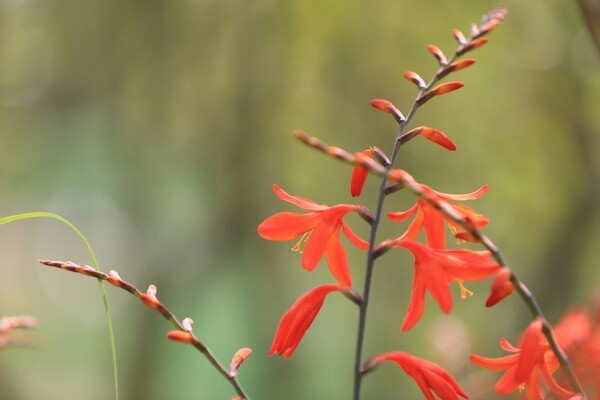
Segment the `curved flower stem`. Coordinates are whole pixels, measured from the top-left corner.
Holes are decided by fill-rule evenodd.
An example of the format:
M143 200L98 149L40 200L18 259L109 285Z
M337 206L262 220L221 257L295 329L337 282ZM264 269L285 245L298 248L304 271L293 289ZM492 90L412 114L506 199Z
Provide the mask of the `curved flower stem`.
M362 357L366 326L366 320L371 290L371 285L374 268L375 259L374 252L377 234L383 210L384 201L387 193L386 188L388 185L388 171L392 169L396 162L399 154L400 147L416 136L415 135L405 134L406 128L409 123L422 103L421 100L426 93L431 90L438 81L445 76L444 69L454 61L463 53L460 52L471 44L475 37L471 37L467 42L459 45L447 62L440 66L427 84L420 87L408 113L404 119L395 118L399 124L393 149L390 157L390 161L389 165L382 167L387 172L382 174L382 179L378 193L377 206L374 216L374 221L371 226L371 230L366 264L363 294L363 300L360 306L355 353L353 400L360 400L362 376Z
M310 147L317 149L329 155L352 165L359 163L372 173L383 177L384 181L399 184L437 209L447 217L453 220L463 228L488 250L503 268L509 268L508 264L498 248L492 241L451 206L447 203L428 197L417 182L408 174L398 170L392 171L360 153L351 154L340 148L327 145L323 142L300 131L293 132L294 137ZM515 289L534 317L539 317L543 325L542 330L551 348L558 360L569 381L570 385L586 399L585 393L573 370L569 360L558 344L552 332L551 325L545 317L534 296L528 288L511 270L511 281ZM366 318L366 305L368 305L370 288L365 289L359 323L359 333L357 349L362 351L362 345L360 341L364 340L364 325ZM371 249L368 254L368 268L365 285L370 282L373 266L374 255ZM353 400L360 400L360 376L355 380ZM377 227L380 219L380 214L376 213L373 227ZM361 375L361 371L355 372L357 376ZM359 360L359 354L357 350L357 358Z
M87 276L93 277L107 282L114 286L124 290L130 293L138 298L148 306L158 312L178 330L187 332L191 337L189 343L202 353L207 359L224 378L229 381L237 394L243 399L250 400L250 398L241 385L235 375L230 374L226 368L220 363L210 349L176 318L175 315L158 300L153 293L141 291L131 284L121 279L116 272L112 271L108 274L96 270L89 266L83 266L70 262L46 260L40 260L39 262L44 265L61 269Z
M447 203L428 197L417 182L408 174L403 171L391 171L398 157L400 147L415 136L410 131L405 134L405 128L423 102L421 100L432 87L445 75L444 68L453 62L475 44L474 41L481 40L481 34L472 35L467 41L459 45L452 56L438 70L427 84L422 86L405 119L395 118L400 123L389 165L383 166L372 159L360 153L351 154L340 148L328 145L300 131L294 131L293 136L305 144L321 151L333 157L351 164L360 164L371 172L382 177L377 203L377 207L372 224L366 266L363 298L360 309L356 347L353 394L353 400L360 400L362 377L364 373L362 367L362 355L366 324L366 319L370 296L372 276L374 268L374 261L377 256L374 252L376 237L382 213L384 200L387 193L388 183L397 184L407 189L437 209L447 217L455 221L488 250L500 265L504 268L510 268L496 245L475 226ZM553 334L551 326L530 290L511 270L510 279L520 297L529 309L534 318L539 318L542 322L542 331L574 390L581 394L583 399L587 399L585 392L575 374L568 358L557 342Z
M552 331L551 325L545 316L536 299L527 286L510 269L511 273L510 279L517 292L530 311L534 318L539 318L542 322L542 331L567 377L572 388L583 396L583 400L587 398L585 392L574 371L568 358L557 342ZM428 197L423 191L419 185L411 178L403 182L404 186L410 191L430 204L441 212L446 216L456 222L486 248L503 268L510 268L497 246L482 232L448 204L444 202L437 201Z

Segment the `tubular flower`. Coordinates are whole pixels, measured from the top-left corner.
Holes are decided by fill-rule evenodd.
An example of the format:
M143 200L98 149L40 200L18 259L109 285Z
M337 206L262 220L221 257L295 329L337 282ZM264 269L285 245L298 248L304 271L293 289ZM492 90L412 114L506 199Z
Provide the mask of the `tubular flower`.
M330 284L316 287L299 298L283 316L277 328L269 353L269 355L283 355L286 359L290 357L296 349L305 333L312 323L322 306L325 298L328 294L334 291L344 291L343 286Z
M435 400L434 393L440 398L446 400L451 400L470 399L464 391L450 374L449 372L434 363L414 356L407 353L397 351L383 354L374 357L368 364L376 365L384 361L391 361L395 363L404 370L404 372L413 378L423 393L426 399L431 400Z
M415 259L414 268L415 272L410 302L401 329L405 331L413 327L423 314L425 305L425 292L429 291L444 313L449 313L453 305L453 300L449 285L452 280L457 280L461 288L461 297L465 298L467 294L472 294L461 284L465 280L480 280L496 273L501 266L490 257L490 251L476 251L468 249L442 249L430 247L416 241L404 240L397 240L394 246L403 247L412 252Z
M351 277L348 265L346 252L340 241L339 232L342 231L352 244L364 250L368 249L368 243L357 236L342 219L347 213L356 211L357 206L345 204L330 206L317 204L311 200L297 196L293 196L287 193L277 185L273 185L273 190L280 199L291 203L309 212L306 213L280 212L266 219L258 227L259 236L269 240L286 241L302 236L292 250L302 253L301 264L306 270L311 271L315 269L321 258L325 255L330 271L340 284L351 287ZM304 240L306 241L303 251L301 245Z
M515 288L511 280L512 273L508 267L502 267L498 272L492 283L491 288L490 294L486 302L486 307L491 307L514 292Z
M392 212L388 213L388 218L395 222L403 221L414 214L417 214L405 232L399 239L404 240L413 240L418 236L422 229L424 229L427 242L430 246L437 248L445 248L446 244L444 228L444 221L446 221L450 230L454 235L461 227L456 222L448 218L420 197L416 204L406 211L402 212ZM449 202L454 209L471 220L475 226L479 228L485 226L489 221L486 217L475 212L472 208L454 203L454 201L471 200L477 199L487 192L488 186L484 185L472 193L457 195L438 192L425 185L421 185L421 187L427 197L436 200Z
M564 316L553 329L554 334L560 346L568 357L575 374L591 399L596 399L600 398L600 358L600 327L598 317L598 309L594 318L590 318L586 312L579 309L571 311ZM557 380L561 386L568 386L568 379L564 376L559 376Z
M477 355L470 355L471 361L480 367L493 370L507 370L495 386L495 390L501 394L508 394L516 390L525 388L527 400L541 400L545 398L540 381L542 377L548 388L559 398L570 398L575 394L558 385L551 375L558 369L559 364L542 331L542 321L537 317L525 330L518 348L513 347L506 339L502 338L499 346L504 350L514 354L498 358L488 358Z
M354 197L358 197L361 193L367 178L369 172L368 169L359 164L355 164L352 172L351 181L351 195ZM366 156L371 157L373 156L373 152L370 148L361 152Z

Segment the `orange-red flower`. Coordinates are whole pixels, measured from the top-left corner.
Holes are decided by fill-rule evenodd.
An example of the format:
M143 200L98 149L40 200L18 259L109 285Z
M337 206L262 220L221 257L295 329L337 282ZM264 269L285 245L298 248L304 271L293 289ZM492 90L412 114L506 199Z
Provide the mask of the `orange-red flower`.
M352 172L350 190L351 188L351 195L354 197L358 197L361 193L367 178L369 172L367 168L364 167L359 164L355 164ZM373 152L370 148L361 152L366 156L373 157Z
M351 287L351 277L348 265L346 251L340 241L340 231L356 246L364 250L368 249L368 243L357 236L342 219L347 213L356 211L356 205L341 204L333 206L321 205L303 197L293 196L287 193L277 185L273 185L274 192L280 199L291 203L309 212L307 213L282 212L269 217L259 225L258 232L261 237L270 240L287 241L301 236L300 241L291 249L302 253L301 261L303 268L309 271L314 270L321 258L325 255L330 271L340 284ZM301 245L303 240L306 240L303 251Z
M438 210L421 198L420 197L416 204L406 211L402 212L392 212L388 213L388 218L393 221L403 221L414 214L417 214L405 232L399 239L413 240L418 236L422 229L424 229L427 242L430 246L437 248L446 248L446 240L444 228L444 220L447 224L454 235L461 227L456 222L451 219L446 217ZM474 225L479 228L485 226L489 221L486 217L476 212L471 208L466 206L454 203L454 201L470 200L477 199L487 192L488 186L484 185L472 193L457 195L438 192L425 185L421 185L421 187L427 197L439 201L449 202L454 209L471 220Z
M286 359L291 356L299 344L305 333L312 323L322 306L325 298L328 294L334 291L344 291L344 286L330 284L316 287L299 298L283 316L277 328L269 353L269 355L283 355Z
M410 301L406 315L402 324L402 331L408 330L416 324L424 312L426 291L429 291L443 312L449 313L453 305L453 298L449 286L452 280L457 280L461 286L462 298L466 297L467 293L472 294L461 284L465 280L481 280L497 272L500 266L491 256L489 251L476 251L468 249L444 249L434 248L412 240L396 240L395 246L403 247L412 252L415 259L414 267L415 271Z
M489 297L486 301L486 307L491 307L493 306L514 292L515 288L511 280L512 273L508 267L502 267L498 272L492 283Z
M513 347L506 339L502 338L500 342L500 348L514 354L498 358L488 358L477 355L470 355L471 361L482 368L501 371L505 369L505 373L495 386L495 390L501 394L508 394L516 390L525 387L527 400L543 400L544 394L539 380L543 379L547 387L560 399L569 398L575 394L559 386L552 375L560 365L542 332L542 322L538 317L528 326L523 335L518 348ZM557 335L557 341L561 341Z
M397 351L383 354L374 357L367 363L375 366L384 361L391 361L395 363L404 370L404 372L413 378L423 393L426 399L431 400L435 400L434 393L440 398L446 400L451 400L470 399L464 391L458 384L449 372L432 362L419 358L407 353Z

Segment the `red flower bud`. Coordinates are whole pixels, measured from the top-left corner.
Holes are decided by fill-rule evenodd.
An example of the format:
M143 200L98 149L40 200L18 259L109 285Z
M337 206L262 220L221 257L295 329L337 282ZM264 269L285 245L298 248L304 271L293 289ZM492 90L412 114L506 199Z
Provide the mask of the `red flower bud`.
M180 330L172 330L167 333L167 338L171 340L186 344L192 343L193 339L192 335L188 332Z
M440 65L445 65L447 64L447 60L445 56L441 50L436 46L432 44L431 43L428 47L429 52L434 55L434 56L438 61Z
M510 280L512 273L508 267L504 267L500 269L493 281L491 287L491 292L486 302L486 307L492 307L500 301L512 293L515 289L513 284Z
M249 357L252 352L251 348L244 347L244 348L239 349L234 355L231 361L230 366L230 370L229 372L230 376L235 376L237 375L237 371L240 365Z

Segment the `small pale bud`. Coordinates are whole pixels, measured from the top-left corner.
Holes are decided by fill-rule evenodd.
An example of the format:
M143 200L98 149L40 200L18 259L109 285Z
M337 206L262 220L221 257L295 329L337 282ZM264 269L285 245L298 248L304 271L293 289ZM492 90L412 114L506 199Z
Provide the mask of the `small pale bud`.
M185 318L182 322L182 327L183 327L185 331L190 332L192 331L193 320L190 318Z
M146 294L153 297L156 297L157 293L157 289L155 285L151 284L152 285L149 285L147 289Z
M156 297L157 291L156 286L154 285L149 285L149 286L146 293L144 293L140 294L140 300L143 302L149 307L154 309L158 309L159 305L159 303Z
M249 357L252 352L252 349L245 347L238 350L234 355L231 361L229 374L234 377L237 375L237 371L240 365Z
M115 286L119 286L122 280L118 273L116 271L112 270L111 270L108 275L106 279L106 281Z

